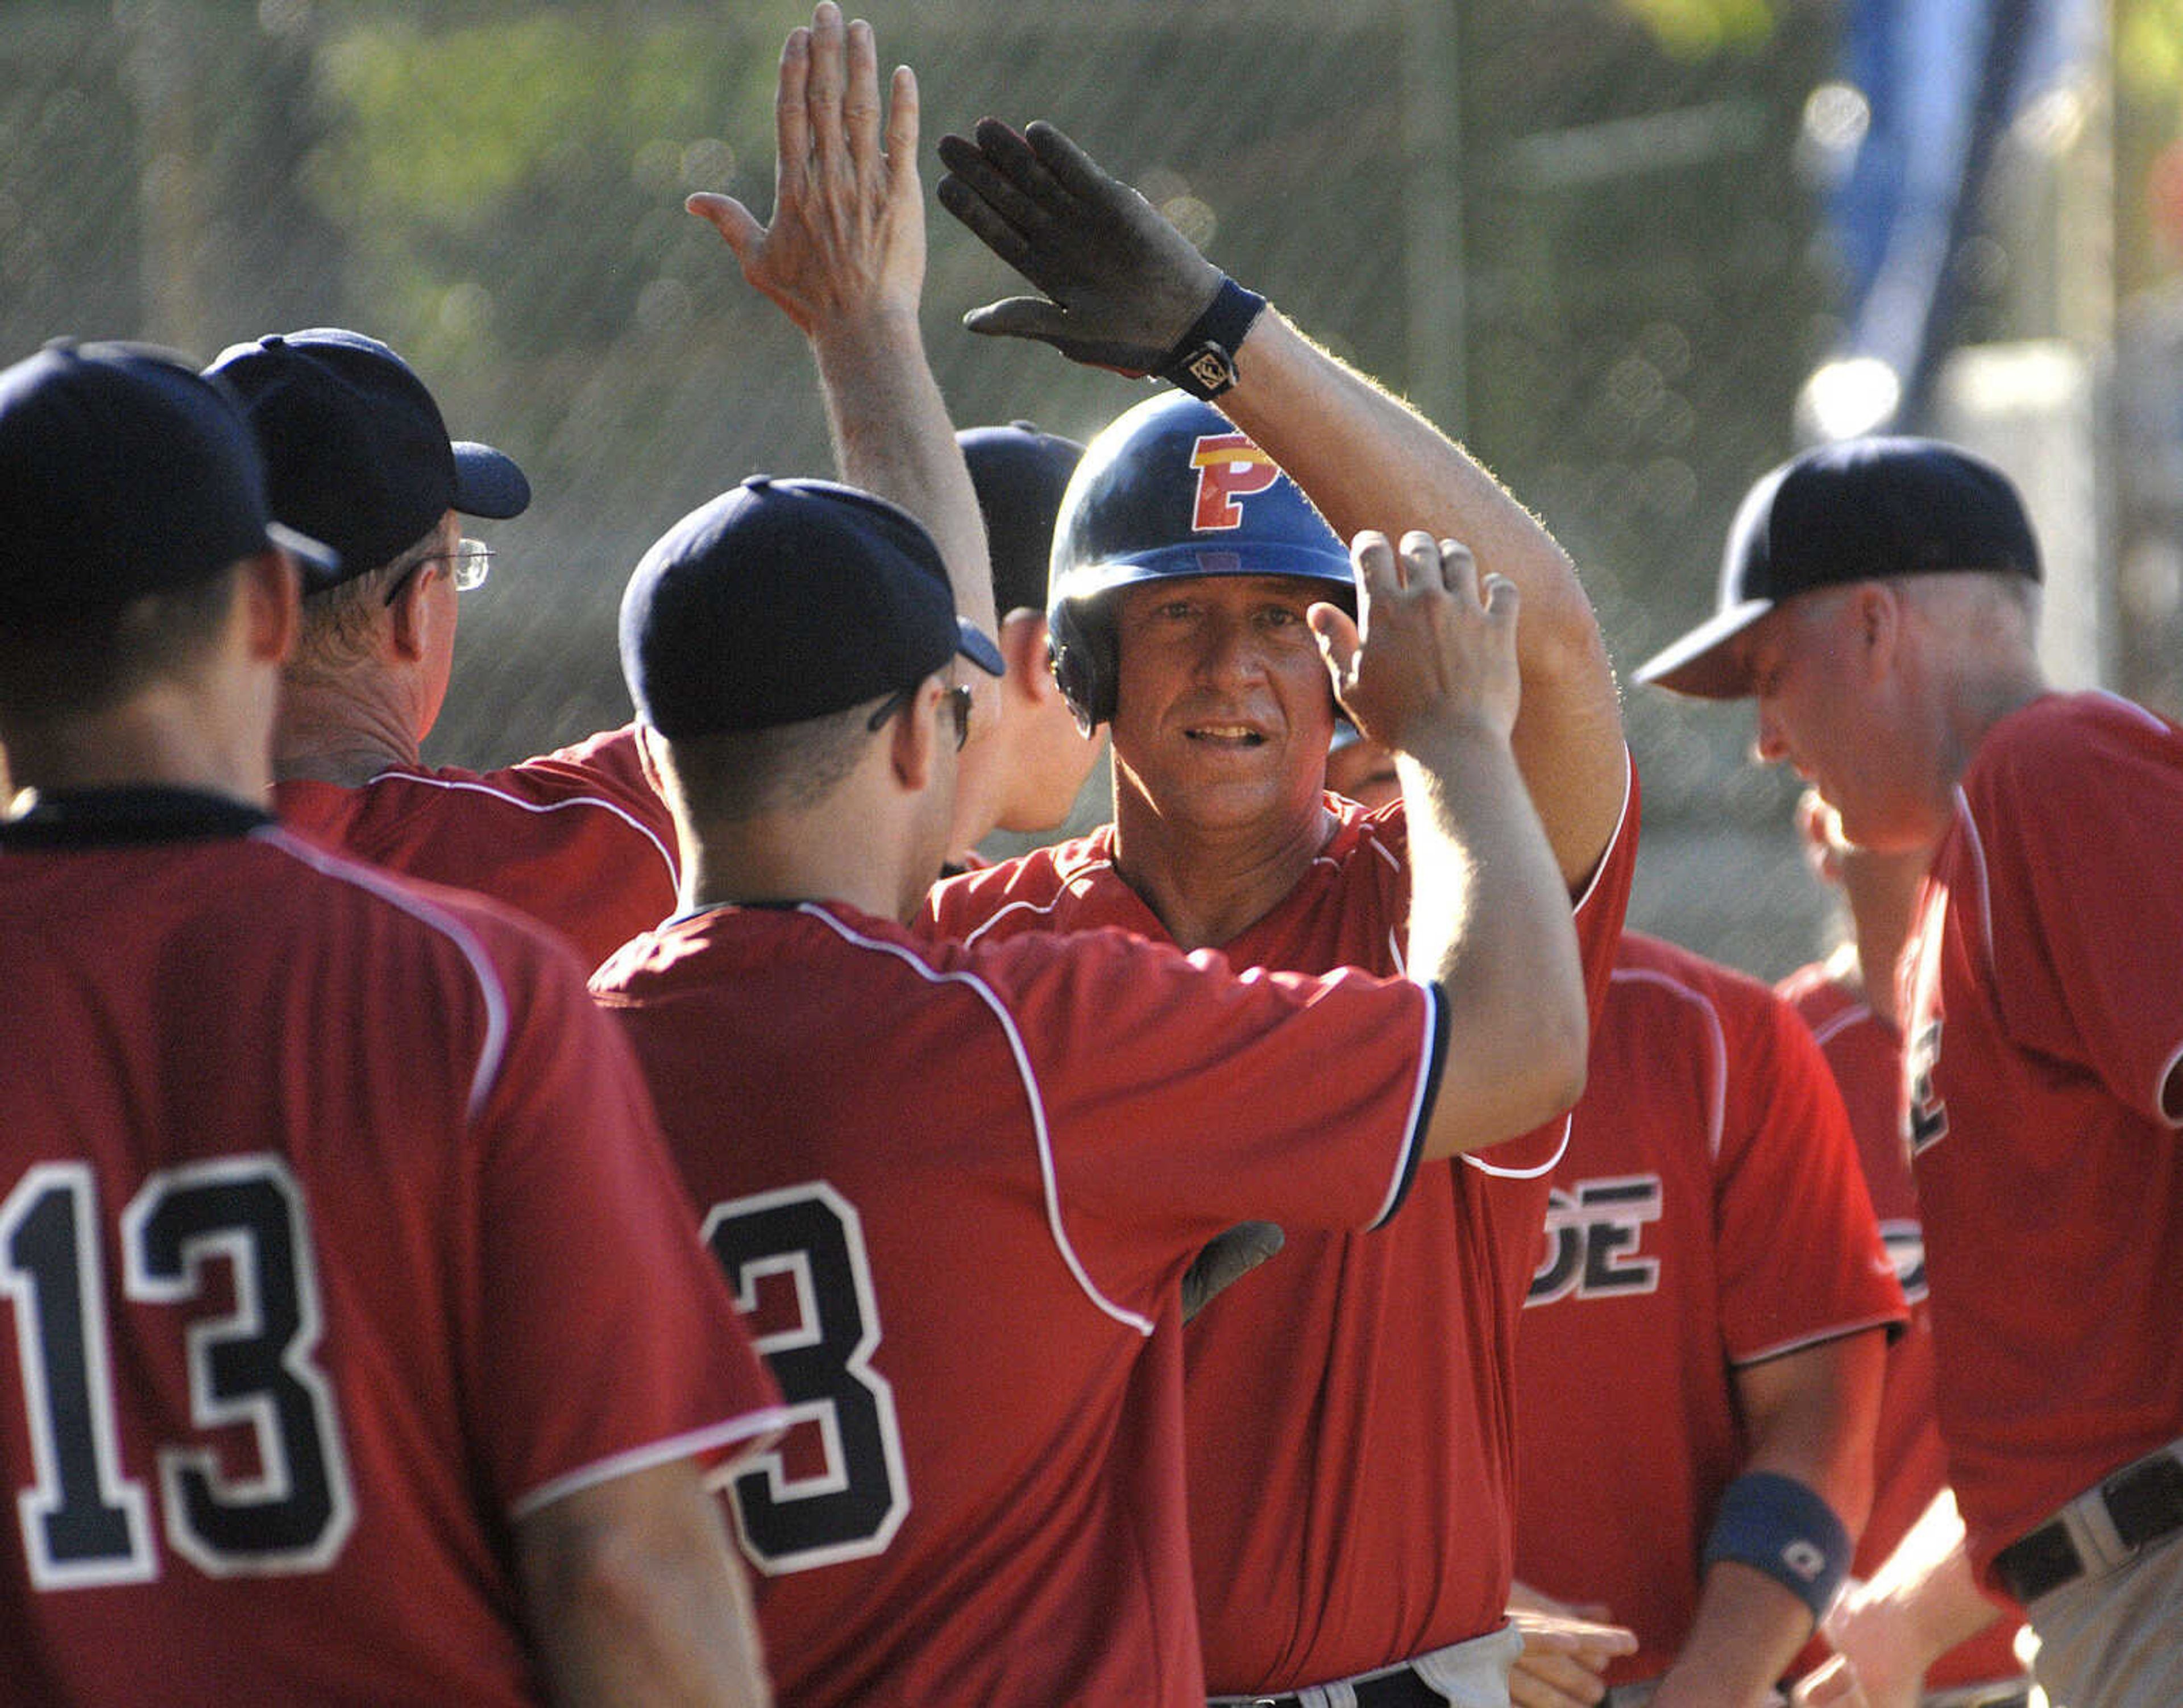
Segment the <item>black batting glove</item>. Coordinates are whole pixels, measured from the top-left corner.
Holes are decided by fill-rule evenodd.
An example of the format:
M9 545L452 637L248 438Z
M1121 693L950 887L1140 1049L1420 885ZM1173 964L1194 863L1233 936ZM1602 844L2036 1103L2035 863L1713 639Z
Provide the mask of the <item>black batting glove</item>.
M977 123L973 139L946 135L937 147L947 173L937 185L941 204L1046 296L1010 298L969 311L963 324L974 333L1039 339L1078 362L1135 376L1159 374L1202 397L1216 396L1232 382L1234 353L1264 300L1233 284L1136 191L1107 174L1064 133L1042 121L1033 121L1022 134L990 117Z

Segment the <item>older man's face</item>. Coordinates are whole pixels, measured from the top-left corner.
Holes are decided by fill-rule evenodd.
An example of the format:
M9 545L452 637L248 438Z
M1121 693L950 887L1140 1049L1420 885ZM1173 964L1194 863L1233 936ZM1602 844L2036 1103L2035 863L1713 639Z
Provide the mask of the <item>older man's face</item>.
M1783 603L1732 642L1757 708L1754 756L1763 764L1787 764L1839 816L1843 837L1861 847L1883 851L1930 843L1946 805L1933 799L1927 732L1909 715L1904 689L1899 606L1886 583L1864 582L1800 595Z
M1264 821L1268 815L1307 815L1317 810L1333 718L1329 676L1304 614L1325 588L1309 580L1280 576L1216 576L1153 581L1125 589L1117 605L1118 692L1112 738L1123 785L1138 791L1172 819L1228 827Z

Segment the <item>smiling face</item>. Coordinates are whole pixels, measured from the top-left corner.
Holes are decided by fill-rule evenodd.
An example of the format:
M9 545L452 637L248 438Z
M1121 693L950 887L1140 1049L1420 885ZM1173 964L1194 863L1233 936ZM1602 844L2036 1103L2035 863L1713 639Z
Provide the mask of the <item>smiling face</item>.
M1124 589L1117 602L1117 698L1113 726L1118 813L1127 815L1130 797L1169 825L1234 832L1304 825L1317 813L1334 716L1329 676L1304 614L1325 592L1319 584L1292 577L1245 576L1158 580Z

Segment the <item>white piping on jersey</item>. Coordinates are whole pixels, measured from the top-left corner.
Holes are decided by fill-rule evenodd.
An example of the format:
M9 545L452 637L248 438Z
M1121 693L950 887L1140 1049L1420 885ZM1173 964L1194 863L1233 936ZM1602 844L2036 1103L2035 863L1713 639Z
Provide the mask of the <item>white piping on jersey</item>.
M527 812L543 814L573 807L595 806L624 821L653 846L665 864L672 881L679 886L680 876L675 854L643 821L619 804L597 795L576 795L549 802L534 802L479 781L447 778L398 771L380 773L363 786L367 788L383 783L406 782L446 790L480 793Z
M1375 827L1367 826L1364 820L1356 821L1360 832L1358 841L1363 847L1377 855L1392 869L1399 872L1403 870L1403 860L1379 837ZM1339 870L1341 862L1330 854L1323 851L1314 855L1311 864Z
M2148 1106L2159 1112L2161 1120L2171 1128L2177 1128L2180 1124L2167 1110L2164 1100L2165 1090L2180 1062L2183 1062L2183 1045L2180 1045L2158 1069Z
M1070 1273L1094 1306L1114 1320L1147 1338L1153 1332L1153 1321L1108 1299L1096 1287L1077 1256L1062 1224L1056 1175L1042 1093L1014 1019L991 987L972 971L937 971L908 948L858 934L817 904L800 903L795 911L821 921L851 945L894 956L930 983L959 983L974 993L997 1018L1015 1062L1030 1110L1049 1232Z
M1970 862L1977 886L1977 899L1981 956L1990 967L1992 957L1992 932L1989 885L1983 843L1964 788L1959 784L1954 789L1955 804L1963 821Z
M1708 1154L1716 1162L1719 1159L1725 1124L1727 1069L1725 1033L1717 1009L1709 996L1671 975L1647 967L1616 967L1611 973L1611 982L1641 982L1657 986L1701 1010L1707 1030L1708 1082L1707 1123Z
M1624 793L1618 811L1614 831L1598 857L1583 893L1574 900L1573 911L1580 913L1590 901L1609 862L1609 857L1621 841L1628 827L1629 811L1634 791L1635 774L1634 758L1625 744Z
M1892 1312L1830 1326L1727 1360L1731 1368L1741 1369L1873 1329L1891 1327L1900 1321Z
M1043 903L1017 901L1008 904L969 932L961 941L966 945L975 943L1003 920L1013 912L1024 911L1041 915L1050 915L1069 896L1070 891L1079 880L1102 871L1113 871L1112 860L1103 860L1086 865L1070 876L1053 895Z
M2121 695L2103 688L2085 689L2086 693L2105 701L2114 709L2129 714L2144 724L2154 733L2164 735L2169 733L2169 726L2149 709Z
M1614 834L1602 852L1582 894L1573 902L1573 913L1580 914L1591 899L1611 856L1626 829L1634 780L1634 758L1625 745L1625 788ZM1468 1166L1494 1177L1517 1179L1536 1178L1551 1172L1560 1162L1570 1142L1574 1113L1574 1110L1563 1117L1561 1136L1552 1157L1541 1165L1529 1169L1512 1169L1491 1164L1469 1152L1461 1154L1460 1160ZM1717 1154L1721 1117L1717 1091L1713 1145ZM1610 978L1622 978L1624 972L1616 969ZM1718 1040L1719 1029L1716 1019L1714 1031Z
M1425 1017L1417 1072L1404 1123L1405 1142L1398 1154L1394 1174L1378 1211L1365 1226L1372 1231L1381 1227L1400 1206L1423 1161L1418 1155L1425 1144L1425 1091L1436 1078L1436 1069L1449 1041L1440 1032L1445 1015L1445 996L1429 984L1418 982L1424 996ZM1247 980L1263 976L1264 969L1253 969L1243 975Z
M1560 1163L1569 1144L1573 1122L1573 1111L1562 1118L1560 1138L1551 1158L1532 1168L1517 1169L1491 1164L1469 1152L1462 1153L1459 1158L1464 1163L1491 1177L1511 1179L1532 1179L1548 1174Z
M1846 1008L1811 1030L1815 1043L1824 1046L1851 1026L1875 1019L1875 1012L1868 1003L1858 1002Z
M553 1479L518 1498L509 1508L509 1518L518 1522L570 1495L630 1473L706 1454L715 1449L758 1438L776 1434L794 1421L785 1405L774 1405L608 1456ZM742 1454L706 1473L707 1486L716 1487L734 1474Z
M376 870L331 854L275 826L251 831L251 838L282 850L321 874L366 890L446 936L465 958L480 985L486 1011L486 1032L472 1077L466 1114L475 1119L492 1090L503 1060L508 1029L507 996L499 975L480 943L460 921Z
M1361 825L1360 839L1364 848L1378 857L1397 873L1407 876L1405 861L1379 837L1376 826ZM1408 976L1406 952L1400 932L1391 924L1387 932L1386 945L1391 964L1397 976ZM1338 864L1324 854L1315 858L1314 863L1335 866Z

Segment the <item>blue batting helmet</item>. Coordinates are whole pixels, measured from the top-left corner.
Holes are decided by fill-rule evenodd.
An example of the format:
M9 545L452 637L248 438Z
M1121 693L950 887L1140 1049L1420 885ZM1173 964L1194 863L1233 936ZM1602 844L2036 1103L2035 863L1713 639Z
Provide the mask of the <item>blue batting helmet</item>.
M1116 688L1115 595L1124 587L1151 580L1225 576L1285 576L1325 583L1324 598L1355 613L1353 569L1343 544L1302 492L1258 447L1210 405L1179 392L1162 394L1126 411L1092 440L1064 494L1055 521L1048 588L1048 621L1054 673L1066 700L1087 732L1114 715Z

